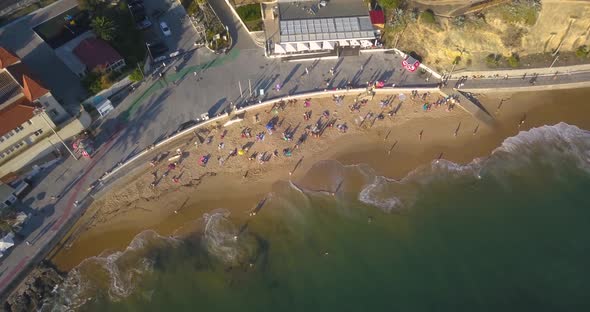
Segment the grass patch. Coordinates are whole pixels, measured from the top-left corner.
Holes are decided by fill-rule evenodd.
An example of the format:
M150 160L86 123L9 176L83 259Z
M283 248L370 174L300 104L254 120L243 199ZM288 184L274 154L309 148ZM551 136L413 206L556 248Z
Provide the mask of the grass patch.
M429 10L426 10L420 14L420 20L425 23L428 24L434 24L436 23L436 19L434 14L432 10L428 9Z
M45 7L57 1L58 0L42 0L38 2L37 2L13 12L7 15L0 17L0 26L3 26L19 18L37 10L41 8Z
M249 4L247 5L240 6L236 8L237 13L250 31L259 31L263 29L263 25L260 4Z

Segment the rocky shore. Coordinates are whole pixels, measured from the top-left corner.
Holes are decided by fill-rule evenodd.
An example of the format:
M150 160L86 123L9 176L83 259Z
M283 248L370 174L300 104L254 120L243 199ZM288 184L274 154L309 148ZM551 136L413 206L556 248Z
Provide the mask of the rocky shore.
M4 304L4 311L12 312L29 311L39 311L43 304L45 298L49 297L54 290L64 279L64 275L46 262L42 262L37 268L35 268L22 284L14 291Z

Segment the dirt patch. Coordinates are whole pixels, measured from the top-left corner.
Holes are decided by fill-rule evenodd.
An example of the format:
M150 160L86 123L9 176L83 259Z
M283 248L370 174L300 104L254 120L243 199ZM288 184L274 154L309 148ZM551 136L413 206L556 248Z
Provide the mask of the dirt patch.
M420 8L424 1L413 2L402 12L393 13L388 18L388 25L385 38L388 45L397 47L405 51L415 51L427 63L439 71L448 71L455 59L459 56L462 62L458 66L473 69L488 69L485 59L489 54L497 54L507 57L515 54L520 57L521 65L528 64L533 67L549 65L545 63L535 64L538 56L527 59L529 55L548 54L550 59L555 57L554 52L571 52L583 45L588 45L590 37L590 21L582 17L590 15L590 3L577 1L544 1L540 7L533 6L517 7L511 3L498 5L484 9L475 14L462 15L451 17L436 16L436 23L425 23L419 18ZM455 7L445 7L445 12L459 12L466 7L455 3ZM440 11L435 6L433 10L437 15ZM447 0L446 6L454 4ZM578 62L588 62L581 58Z

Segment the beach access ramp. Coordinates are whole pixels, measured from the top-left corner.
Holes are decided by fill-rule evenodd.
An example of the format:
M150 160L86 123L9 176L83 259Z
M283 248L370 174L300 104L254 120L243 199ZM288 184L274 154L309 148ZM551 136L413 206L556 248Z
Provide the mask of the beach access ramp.
M490 125L494 123L495 121L493 117L477 99L472 94L454 89L450 88L443 88L439 91L445 96L453 95L457 97L459 101L458 105L468 112L476 118L486 124Z

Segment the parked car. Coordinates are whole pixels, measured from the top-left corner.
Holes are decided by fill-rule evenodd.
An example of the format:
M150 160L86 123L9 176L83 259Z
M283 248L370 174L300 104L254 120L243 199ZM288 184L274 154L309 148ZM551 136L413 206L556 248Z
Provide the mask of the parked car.
M171 32L168 26L165 22L161 22L160 25L160 29L161 29L163 34L166 36L171 36Z

